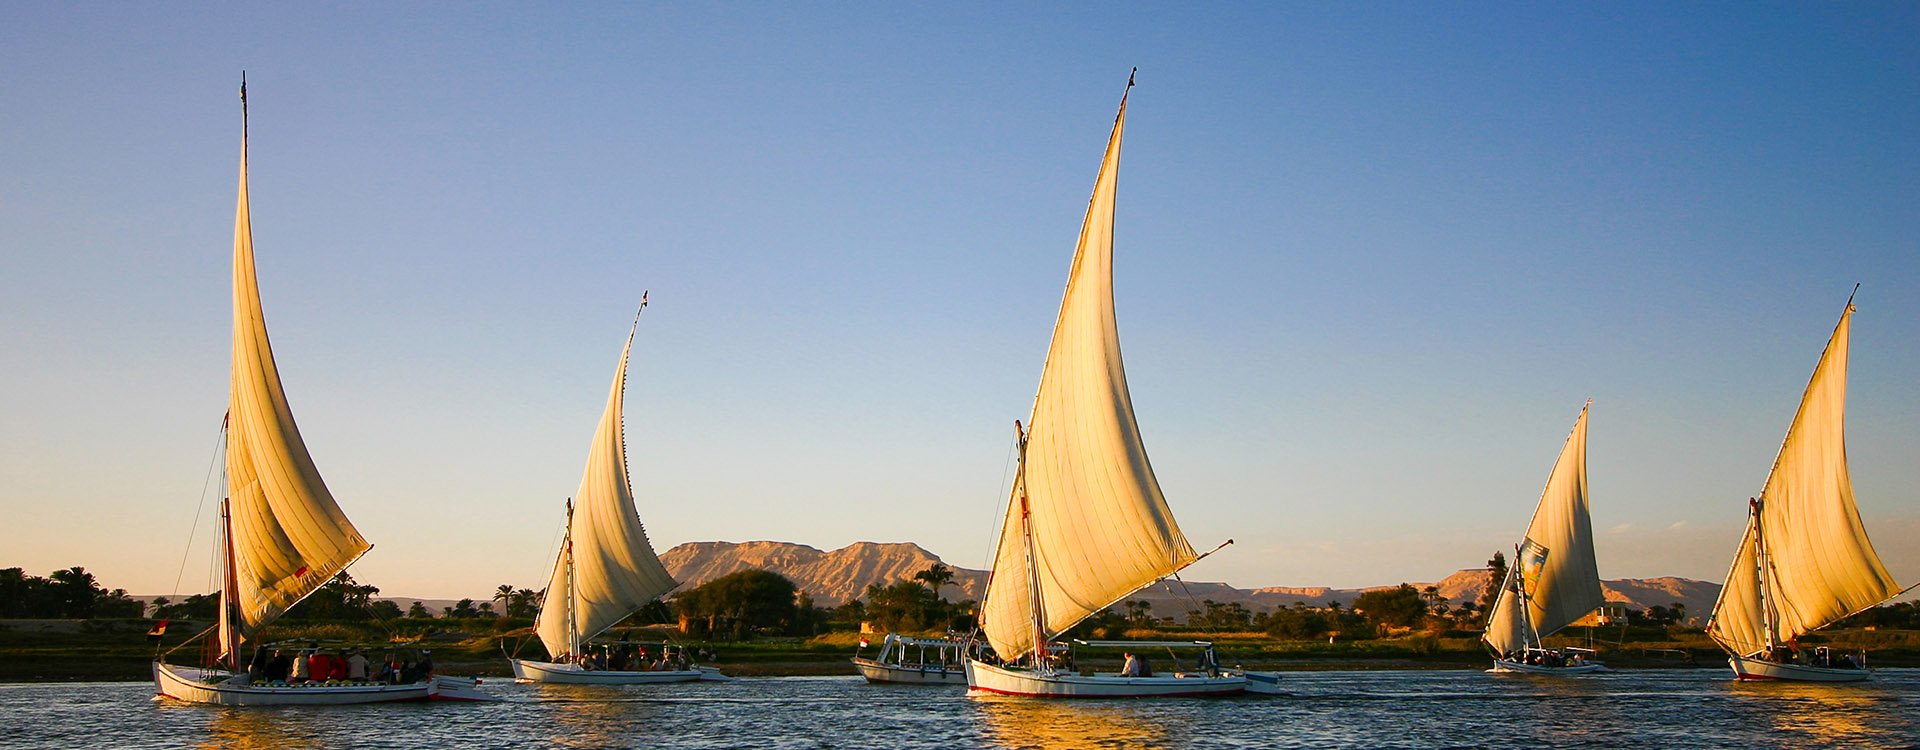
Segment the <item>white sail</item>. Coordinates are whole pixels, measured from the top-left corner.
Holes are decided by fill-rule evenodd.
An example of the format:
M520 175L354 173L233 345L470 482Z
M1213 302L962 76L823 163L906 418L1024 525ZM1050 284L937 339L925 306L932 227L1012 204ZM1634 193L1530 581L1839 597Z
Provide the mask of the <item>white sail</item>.
M1522 544L1512 564L1514 584L1502 588L1494 607L1494 618L1484 639L1503 654L1555 633L1605 603L1598 576L1590 518L1586 458L1587 427L1590 404L1582 410L1554 466Z
M234 332L226 459L230 517L231 566L225 593L237 606L239 639L223 634L223 649L231 654L237 641L256 633L371 548L335 502L304 445L282 387L269 342L257 285L249 221L246 140L244 130L235 231L233 282Z
M1726 586L1715 609L1713 635L1729 646L1752 646L1750 632L1758 631L1769 645L1787 641L1890 598L1901 590L1879 559L1868 538L1855 503L1846 462L1844 420L1850 322L1854 307L1849 300L1806 390L1759 500L1756 526L1748 536L1759 541L1752 554L1743 546L1740 557L1753 556L1763 608L1744 601L1745 587ZM1730 581L1747 574L1736 569Z
M633 334L631 330L616 370L609 399L590 446L586 469L570 515L568 545L557 558L535 629L551 655L557 657L622 620L677 585L657 557L640 522L628 479L624 436L623 393Z
M1770 645L1766 624L1771 618L1761 610L1765 605L1759 574L1758 549L1755 527L1751 517L1709 622L1707 633L1719 644L1738 655L1754 654Z
M1020 470L1006 516L980 618L991 644L1003 658L1014 659L1034 648L1036 637L1052 638L1093 613L1193 562L1198 557L1176 524L1153 473L1136 424L1122 362L1112 299L1112 237L1115 195L1126 104L1123 97L1081 233L1030 422ZM1034 617L1032 582L1039 581L1042 617Z

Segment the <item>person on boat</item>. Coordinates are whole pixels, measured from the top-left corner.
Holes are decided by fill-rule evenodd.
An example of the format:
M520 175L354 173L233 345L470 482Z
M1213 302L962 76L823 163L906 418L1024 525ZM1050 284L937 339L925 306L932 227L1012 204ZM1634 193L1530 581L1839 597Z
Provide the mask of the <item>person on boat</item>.
M304 650L296 652L291 661L291 670L286 680L290 683L301 683L310 680L310 662L308 653Z
M267 671L267 679L272 682L286 682L291 674L292 662L291 656L279 649L275 649Z
M338 657L330 652L320 651L311 656L309 669L311 679L316 682L327 682L337 680L344 672L344 664L339 667L339 674L336 673L336 665L339 661Z
M1124 652L1124 662L1121 675L1127 677L1153 677L1152 670L1145 657L1135 655L1130 652Z
M361 651L356 650L346 659L347 671L347 679L351 681L363 682L368 680L369 661Z
M271 671L273 653L264 647L256 648L255 653L248 666L248 673L250 680L259 680L265 678Z

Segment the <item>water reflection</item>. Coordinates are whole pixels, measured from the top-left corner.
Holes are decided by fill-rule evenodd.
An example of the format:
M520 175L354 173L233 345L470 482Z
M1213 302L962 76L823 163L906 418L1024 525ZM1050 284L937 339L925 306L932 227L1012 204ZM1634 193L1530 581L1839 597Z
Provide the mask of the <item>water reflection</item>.
M1616 736L1621 720L1618 704L1604 699L1616 688L1605 675L1556 675L1518 674L1494 676L1507 689L1524 695L1526 710L1531 716L1528 726L1535 740L1545 744L1581 743Z
M210 710L214 712L206 726L207 735L197 747L248 750L297 750L320 747L322 743L314 733L313 716L305 712L290 713L283 709L232 707L206 709L195 706L191 710ZM370 733L366 740L374 742L382 739L377 733Z
M1116 748L1168 747L1170 743L1164 725L1143 718L1139 710L1146 703L1132 700L1118 702L1028 699L982 696L971 701L982 719L988 739L1001 748L1111 747Z
M536 684L534 699L550 721L551 729L547 738L554 746L607 747L624 746L632 741L635 731L654 723L659 707L642 695L631 692L631 688L615 686Z
M1787 735L1803 737L1810 743L1837 745L1860 743L1864 741L1896 739L1895 730L1883 724L1874 724L1870 720L1885 713L1880 703L1899 700L1871 684L1844 684L1739 682L1730 684L1736 698L1764 715L1774 729Z

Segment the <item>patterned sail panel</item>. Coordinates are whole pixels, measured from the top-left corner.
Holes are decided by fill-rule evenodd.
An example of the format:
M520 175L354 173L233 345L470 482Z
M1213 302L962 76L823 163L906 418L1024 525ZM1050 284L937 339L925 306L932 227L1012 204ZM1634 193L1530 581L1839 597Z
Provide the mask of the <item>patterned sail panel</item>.
M243 141L235 232L233 289L234 331L226 463L231 521L233 597L239 605L241 637L257 632L371 548L333 499L305 446L284 393L271 350L258 291L250 229L246 149Z
M1112 237L1117 178L1126 107L1123 97L1082 229L1031 419L1018 488L1024 489L1031 536L1031 571L1018 490L1010 503L983 608L983 626L996 652L1013 659L1035 647L1031 579L1039 581L1044 637L1051 638L1099 610L1192 562L1198 557L1176 524L1151 468L1130 401L1115 321L1112 292Z
M1848 304L1813 375L1760 498L1761 538L1769 574L1765 578L1777 618L1778 635L1785 640L1813 630L1892 597L1901 590L1883 565L1868 538L1855 502L1846 460L1844 421L1850 318L1854 308Z
M1589 408L1583 408L1551 473L1526 537L1529 544L1523 546L1523 560L1515 560L1519 569L1528 572L1528 618L1539 637L1550 636L1604 604L1604 596L1599 580L1590 517L1586 453Z
M609 399L589 448L587 465L575 499L569 531L572 593L569 597L568 550L563 549L554 569L536 628L550 655L568 653L571 643L583 642L609 628L677 585L654 552L637 512L628 477L624 436L623 394L633 335L631 331L615 374Z

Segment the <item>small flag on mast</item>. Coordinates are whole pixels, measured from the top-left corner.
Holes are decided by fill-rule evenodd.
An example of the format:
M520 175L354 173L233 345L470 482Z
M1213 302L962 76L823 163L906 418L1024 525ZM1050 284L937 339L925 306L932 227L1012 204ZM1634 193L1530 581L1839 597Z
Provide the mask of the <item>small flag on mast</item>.
M160 640L165 633L167 629L170 619L162 619L147 632L147 639L156 641Z

